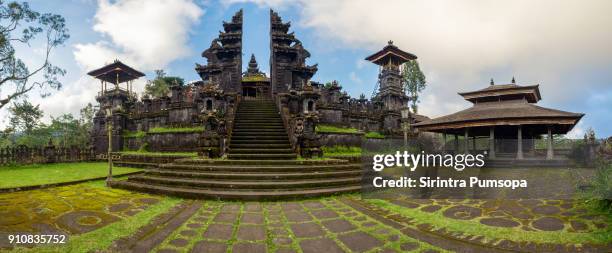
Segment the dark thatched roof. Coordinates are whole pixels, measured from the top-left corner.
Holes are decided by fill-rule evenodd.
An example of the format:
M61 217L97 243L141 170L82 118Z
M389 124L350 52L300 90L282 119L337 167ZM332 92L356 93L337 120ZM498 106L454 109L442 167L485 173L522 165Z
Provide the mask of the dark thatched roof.
M389 41L388 45L381 50L365 58L367 60L379 65L383 65L387 63L390 58L398 59L400 64L407 61L412 60L418 59L416 55L406 52L393 45L392 41Z
M95 70L88 72L88 76L89 75L107 82L114 83L121 83L133 80L143 76L145 76L145 74L132 68L118 60L116 60L112 63Z
M520 124L533 124L537 122L544 124L569 124L574 125L585 115L581 113L575 113L552 109L541 107L523 100L517 100L513 101L506 101L496 102L478 103L467 109L448 115L415 124L415 127L427 130L442 129L447 127L452 128L457 128L470 122L481 122L476 126Z
M539 85L520 86L515 84L503 84L501 85L491 85L486 88L475 91L467 92L462 92L458 94L462 96L467 100L471 102L476 102L476 101L492 97L505 97L521 95L525 97L529 103L535 103L541 100L541 95L539 89Z

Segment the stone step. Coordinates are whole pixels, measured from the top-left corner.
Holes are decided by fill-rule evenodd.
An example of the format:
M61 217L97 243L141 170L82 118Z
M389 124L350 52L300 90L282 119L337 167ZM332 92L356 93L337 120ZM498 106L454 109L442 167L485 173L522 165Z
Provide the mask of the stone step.
M185 186L197 188L206 188L225 189L225 188L246 190L249 189L257 190L266 189L280 189L324 187L339 185L357 185L361 183L361 177L332 178L314 179L292 180L285 181L279 180L275 180L271 181L267 180L215 180L205 179L183 178L164 177L145 175L135 176L129 177L129 181L156 184L177 186Z
M288 141L280 140L258 140L255 142L254 142L251 140L231 140L230 144L231 148L234 144L258 144L257 146L261 146L259 144L284 144L289 145L289 143Z
M254 127L263 126L277 126L285 128L284 127L284 125L282 121L270 122L241 122L237 121L234 123L234 127L249 126L256 126Z
M244 155L253 154L263 154L261 155L270 154L274 154L278 155L287 154L294 154L292 149L288 148L289 149L274 149L270 150L266 149L232 149L228 152L235 155L242 154L246 154Z
M273 105L271 106L239 106L238 109L243 110L255 110L272 111L278 111L276 107Z
M270 137L274 136L275 137L286 137L288 136L286 132L283 130L279 130L275 132L246 132L248 131L242 132L234 132L232 133L232 137L246 137L251 136Z
M152 185L134 182L124 181L113 181L110 185L113 187L144 192L190 198L204 198L230 200L271 200L297 198L303 198L314 197L345 193L355 192L361 189L360 185L341 186L324 188L303 189L297 190L251 191L240 191L224 189L223 190L203 189L196 189L177 186L166 186Z
M259 122L255 123L251 122L236 122L235 121L234 128L249 128L268 127L272 127L283 128L284 130L284 126L281 120L277 122Z
M232 138L233 141L238 140L288 140L288 138L286 134L285 135L279 136L271 135L273 136L267 135L269 136L261 136L243 135L233 135Z
M226 172L212 171L214 172L204 171L180 171L164 169L153 169L149 170L145 170L145 175L149 175L186 178L200 178L224 180L293 180L304 179L327 178L352 177L361 177L364 172L360 169L334 171L312 172L237 172L239 171Z
M270 133L268 132L274 133L278 132L278 130L272 129L261 129L257 131L262 132L263 132ZM236 133L237 132L252 132L244 129L236 129L232 132Z
M262 119L266 119L275 122L282 121L280 117L274 117L263 115L256 115L242 116L238 116L238 114L235 118L235 122L244 121L257 120Z
M244 149L230 148L230 154L260 154L273 153L278 154L293 153L293 150L289 148L281 149L280 149L259 148L259 149L254 148L248 149Z
M237 154L229 153L228 156L229 159L250 160L262 160L277 159L275 160L282 159L296 159L297 155L293 153L289 154Z
M238 144L235 142L231 142L230 144L230 148L291 148L291 146L289 143L273 144L266 144L258 143L254 144L254 143L247 142L244 144Z
M274 112L278 113L278 110L275 108L262 107L256 108L258 107L239 107L237 112Z
M313 160L243 160L221 159L214 159L192 158L187 158L183 159L178 159L174 160L173 164L185 164L208 165L327 165L344 164L348 164L347 160L335 159Z
M263 125L259 126L245 125L241 125L239 126L234 126L234 129L247 130L255 131L261 129L272 129L280 131L285 131L285 130L284 126L280 125Z
M280 114L276 112L268 112L265 113L261 112L249 112L251 113L241 112L240 111L235 114L236 118L253 117L260 116L264 116L272 118L275 118L280 116Z
M269 131L264 131L258 132L256 131L238 130L232 133L232 136L283 136L287 137L287 131L286 133L284 129L283 130Z
M357 170L361 169L360 164L343 164L321 165L285 165L281 164L273 165L222 165L209 164L211 165L203 164L163 164L159 166L159 170L186 171L230 172L234 173L239 172L323 172L334 171Z
M237 119L236 118L235 123L280 123L278 122L283 123L283 122L280 118L276 119L269 119L263 118L259 118L257 119Z

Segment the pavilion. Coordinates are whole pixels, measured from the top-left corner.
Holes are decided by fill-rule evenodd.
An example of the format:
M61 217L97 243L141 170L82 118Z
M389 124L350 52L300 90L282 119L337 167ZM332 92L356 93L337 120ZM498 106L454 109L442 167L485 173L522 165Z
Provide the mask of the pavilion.
M421 131L433 132L442 134L445 146L448 134L455 136L454 148L455 152L459 152L459 136L463 135L463 152L470 152L469 139L473 141L472 150L476 149L476 138L483 137L488 138L488 152L489 158L493 159L502 154L521 160L526 156L537 157L535 145L535 139L539 139L543 135L547 135L546 160L554 159L553 140L553 134L567 134L585 114L575 113L546 108L536 105L541 98L539 85L521 86L516 84L513 77L511 84L495 85L492 79L489 87L475 91L459 93L464 99L474 104L470 108L448 115L415 124L414 127Z
M89 75L95 78L100 80L100 90L101 90L99 95L103 95L107 92L112 91L119 92L123 89L118 85L121 83L126 83L126 87L124 91L129 94L133 94L133 88L132 81L141 77L145 76L145 74L139 71L134 69L118 60L115 60L114 62L106 65L98 69L93 70L87 73ZM111 83L115 86L113 90L109 90L107 87L107 83Z

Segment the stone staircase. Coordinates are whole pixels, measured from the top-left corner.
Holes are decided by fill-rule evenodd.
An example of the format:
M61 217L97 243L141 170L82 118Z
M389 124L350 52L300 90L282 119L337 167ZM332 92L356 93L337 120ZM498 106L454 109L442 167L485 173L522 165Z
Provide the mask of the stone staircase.
M269 100L245 100L240 103L236 113L234 126L229 146L228 158L240 160L274 160L295 159L297 156L291 148L287 133L275 104Z
M181 159L146 170L143 174L132 176L123 181L113 181L110 186L131 190L190 198L207 198L229 200L268 200L313 197L358 191L361 189L362 173L361 164L340 159L304 160L296 159L297 155L293 152L281 119L275 106L271 101L242 101L239 106L229 148L228 159L199 159L189 158Z
M230 200L268 200L313 197L358 191L361 189L362 172L360 164L350 163L345 160L332 159L320 160L215 160L208 159L180 159L171 163L161 165L157 168L145 170L144 174L131 176L126 181L114 181L110 184L114 187L151 193L191 198L206 198Z

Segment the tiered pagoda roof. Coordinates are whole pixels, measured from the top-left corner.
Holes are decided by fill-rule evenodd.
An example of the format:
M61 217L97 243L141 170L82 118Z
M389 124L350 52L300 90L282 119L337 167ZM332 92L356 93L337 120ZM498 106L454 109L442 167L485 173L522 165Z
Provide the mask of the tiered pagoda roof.
M254 54L252 54L249 62L248 65L247 71L243 74L242 81L243 82L269 82L269 78L264 73L259 70L257 61L256 60Z
M385 65L390 62L392 62L398 65L408 61L417 59L417 56L399 49L397 46L393 45L393 41L389 41L387 46L386 46L381 50L365 58L365 59L374 63L378 65Z
M521 86L513 84L493 85L484 89L470 92L458 93L474 105L470 108L448 115L436 118L416 124L415 125L419 130L426 131L441 132L469 127L497 126L510 125L555 125L555 133L564 134L571 130L584 115L581 113L575 113L542 107L535 104L541 99L539 85Z
M285 89L284 86L288 83L296 84L297 83L305 83L316 73L318 69L317 65L306 65L306 59L310 57L310 53L304 48L301 42L295 36L293 32L289 33L290 26L290 22L284 23L278 14L271 9L270 12L271 64L272 85L273 89ZM291 76L289 79L284 79L288 76L286 72L289 72Z
M141 72L134 69L118 60L116 60L112 63L95 70L90 71L87 74L96 78L107 82L116 84L130 81L146 75Z

